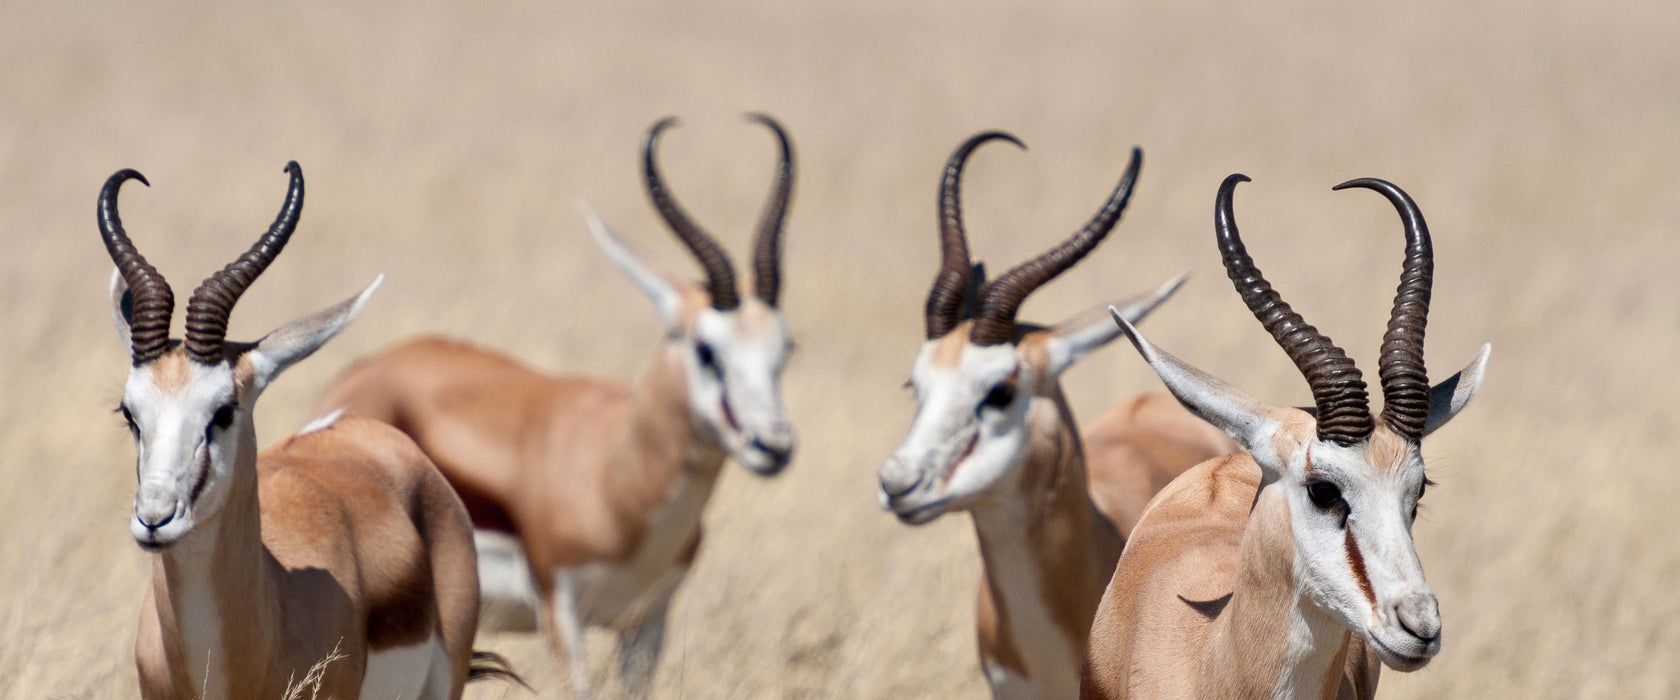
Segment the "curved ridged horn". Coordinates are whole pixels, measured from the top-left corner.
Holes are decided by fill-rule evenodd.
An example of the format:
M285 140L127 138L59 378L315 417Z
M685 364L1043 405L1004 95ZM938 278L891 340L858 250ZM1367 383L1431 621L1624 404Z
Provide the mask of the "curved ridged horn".
M233 262L204 280L190 297L187 308L185 345L191 359L202 364L216 364L222 360L225 334L230 313L237 300L283 249L298 224L304 199L304 181L300 165L292 160L284 169L290 176L289 189L284 203L271 227L252 247Z
M986 346L1009 342L1014 334L1015 317L1021 303L1032 292L1076 263L1095 248L1117 224L1129 200L1142 164L1142 150L1134 147L1128 166L1107 201L1086 225L1061 244L1036 258L1016 266L986 286L982 293L970 339L975 345Z
M772 131L779 142L780 156L771 197L763 213L755 245L754 262L754 280L755 294L771 307L777 306L780 282L779 271L784 222L794 180L794 164L791 146L783 128L770 116L760 113L750 113L746 118L764 125Z
M1272 288L1254 264L1240 238L1234 218L1232 198L1236 184L1250 180L1245 175L1234 174L1224 179L1216 199L1216 233L1223 261L1229 276L1246 305L1287 354L1307 380L1315 401L1318 439L1345 445L1355 444L1367 438L1373 429L1365 383L1360 372L1349 357L1326 336L1307 323Z
M149 182L137 170L125 169L111 175L101 189L97 209L99 229L108 252L129 289L131 304L129 330L133 365L138 366L161 355L167 347L174 301L172 291L164 278L138 251L129 238L120 221L117 204L119 190L125 181L133 179L149 186Z
M926 301L925 320L928 339L942 337L958 324L963 303L969 291L972 269L961 213L960 182L967 159L981 145L992 140L1004 140L1025 150L1026 146L1014 136L1000 131L987 131L972 136L958 147L948 159L939 191L939 219L942 262Z
M1433 271L1432 246L1427 226L1415 202L1397 186L1379 179L1363 178L1341 183L1333 189L1364 188L1377 191L1388 199L1401 216L1406 234L1406 255L1390 318L1381 348L1379 374L1384 396L1382 419L1392 430L1414 442L1421 440L1430 404L1430 388L1423 355L1425 328L1431 293Z
M676 124L676 117L667 117L654 124L649 130L645 139L643 164L646 190L651 200L668 225L700 262L707 276L706 288L712 300L712 307L723 312L734 309L740 305L732 266L722 249L714 240L694 223L670 195L657 167L655 155L658 139L662 131Z

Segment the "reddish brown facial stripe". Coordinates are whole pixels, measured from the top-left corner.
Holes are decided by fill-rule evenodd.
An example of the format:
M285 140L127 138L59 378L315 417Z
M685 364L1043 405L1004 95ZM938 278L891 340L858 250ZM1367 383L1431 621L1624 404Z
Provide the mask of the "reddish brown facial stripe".
M1360 550L1350 529L1344 529L1345 535L1344 543L1347 556L1353 573L1363 593L1374 608L1376 604L1373 590L1368 577Z

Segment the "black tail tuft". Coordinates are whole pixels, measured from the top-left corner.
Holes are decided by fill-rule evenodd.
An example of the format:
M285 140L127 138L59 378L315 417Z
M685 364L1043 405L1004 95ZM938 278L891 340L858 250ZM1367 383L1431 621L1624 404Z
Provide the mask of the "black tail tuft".
M488 679L498 679L518 684L529 691L535 692L533 688L520 677L503 657L493 652L473 650L466 682L470 683Z

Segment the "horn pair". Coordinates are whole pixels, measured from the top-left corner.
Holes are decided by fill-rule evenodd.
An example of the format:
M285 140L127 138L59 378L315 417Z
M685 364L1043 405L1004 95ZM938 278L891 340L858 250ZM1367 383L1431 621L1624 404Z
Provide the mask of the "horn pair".
M643 165L646 189L650 198L663 219L701 264L706 274L706 285L713 308L722 311L734 310L740 303L732 265L719 244L692 220L670 194L657 166L655 153L660 133L677 123L676 117L669 117L654 124L647 133L643 151ZM772 117L753 112L746 117L769 128L778 140L780 156L771 196L762 216L756 241L753 261L755 295L774 308L778 301L780 283L779 270L784 222L793 184L794 163L790 143L782 128Z
M224 359L224 341L229 316L236 301L283 249L298 224L303 204L304 182L300 166L293 160L285 168L291 179L284 205L268 231L243 255L203 281L188 299L185 344L190 359L202 364L216 364ZM130 298L130 335L133 363L136 367L162 355L167 348L174 298L166 279L135 249L118 216L117 200L122 184L131 178L149 186L149 182L136 170L126 169L113 174L103 186L98 203L98 225L108 251L128 287Z
M963 319L965 304L973 302L975 320L969 339L980 347L1007 343L1015 336L1015 319L1021 303L1031 293L1066 270L1096 248L1118 222L1128 202L1141 166L1142 152L1135 147L1123 176L1100 210L1080 229L1053 249L1015 267L971 293L973 271L962 220L959 190L962 173L969 157L981 144L998 139L1025 149L1025 145L1013 135L998 131L985 131L966 140L948 159L939 191L939 217L942 262L927 301L925 312L927 338L943 337Z
M1216 198L1215 227L1222 258L1228 274L1246 305L1293 361L1309 383L1315 400L1318 439L1349 446L1368 439L1374 429L1365 383L1351 359L1326 336L1307 323L1272 288L1254 264L1240 238L1234 218L1232 199L1236 185L1250 179L1235 173L1224 180ZM1429 409L1429 387L1423 357L1423 342L1433 276L1432 249L1428 229L1415 202L1400 188L1383 180L1364 178L1339 184L1333 189L1364 188L1382 193L1400 213L1406 234L1406 258L1381 350L1379 373L1384 396L1382 419L1392 431L1414 442L1420 441Z

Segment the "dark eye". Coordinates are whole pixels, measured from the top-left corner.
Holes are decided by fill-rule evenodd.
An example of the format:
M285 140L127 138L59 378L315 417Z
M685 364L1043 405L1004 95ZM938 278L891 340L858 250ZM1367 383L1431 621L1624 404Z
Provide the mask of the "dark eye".
M119 406L118 411L124 420L131 433L137 437L139 432L137 424L132 414L126 406Z
M722 374L721 370L716 361L715 353L710 345L703 342L697 344L696 349L697 358L701 367L708 372L720 377Z
M990 390L982 402L982 407L991 408L1000 410L1007 407L1014 401L1015 391L1013 387L1007 384L998 384Z
M220 407L214 414L211 421L210 428L217 431L223 431L231 426L235 417L236 410L234 405L230 404Z
M1307 484L1307 491L1310 499L1316 507L1325 510L1331 509L1343 503L1340 489L1335 484L1325 481L1317 481Z

